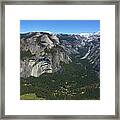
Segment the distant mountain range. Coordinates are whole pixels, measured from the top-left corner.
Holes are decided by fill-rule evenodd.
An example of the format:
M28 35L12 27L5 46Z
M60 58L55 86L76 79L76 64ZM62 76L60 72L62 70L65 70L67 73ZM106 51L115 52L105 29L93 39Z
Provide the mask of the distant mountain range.
M81 36L87 37L95 35L100 35L100 31L96 32L94 32L92 33L86 32L80 33L80 37Z

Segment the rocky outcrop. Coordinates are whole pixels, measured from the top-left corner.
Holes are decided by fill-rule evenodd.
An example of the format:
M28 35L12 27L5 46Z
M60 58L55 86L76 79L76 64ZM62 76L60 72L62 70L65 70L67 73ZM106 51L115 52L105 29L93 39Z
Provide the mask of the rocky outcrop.
M29 37L25 38L25 35L22 34L21 37L21 45L20 43L21 51L21 61L20 66L21 64L21 69L20 74L21 72L21 77L27 77L31 76L38 77L42 74L45 73L51 73L59 71L61 68L60 62L65 62L66 64L70 62L71 62L71 60L68 54L63 46L61 46L59 40L56 36L48 34L49 33L39 33L35 32L37 33L33 33L26 35ZM30 34L30 38L29 36Z

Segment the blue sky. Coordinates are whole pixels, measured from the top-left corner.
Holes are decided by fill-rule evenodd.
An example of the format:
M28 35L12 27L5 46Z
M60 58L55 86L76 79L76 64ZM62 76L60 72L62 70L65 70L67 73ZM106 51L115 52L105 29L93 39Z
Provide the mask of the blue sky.
M78 34L82 32L96 32L100 30L100 21L98 20L20 20L20 32L22 33L36 31L49 31L53 33L74 33Z

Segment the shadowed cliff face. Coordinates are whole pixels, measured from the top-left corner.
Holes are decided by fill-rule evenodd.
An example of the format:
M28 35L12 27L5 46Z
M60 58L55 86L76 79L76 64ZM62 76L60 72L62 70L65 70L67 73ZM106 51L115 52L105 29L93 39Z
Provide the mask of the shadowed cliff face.
M78 61L76 64L80 64L79 61L81 60L88 60L89 62L93 67L95 71L99 74L100 64L100 35L99 33L86 37L78 35L73 35L61 34L55 35L43 32L28 32L30 33L21 34L20 37L20 53L21 57L20 64L20 73L21 77L26 78L31 76L38 77L44 73L52 73L60 71L63 69L61 65L61 62L67 64L68 64L74 61L74 59L77 59Z
M48 33L36 33L38 32L34 33L21 34L21 41L20 39L21 45L20 43L21 60L20 65L21 63L21 69L20 74L21 72L21 77L27 77L31 76L38 77L42 74L45 73L51 73L59 71L59 70L63 68L61 68L60 62L63 62L67 64L70 62L71 62L71 60L69 56L64 47L65 46L60 45L59 38L53 35L51 35Z

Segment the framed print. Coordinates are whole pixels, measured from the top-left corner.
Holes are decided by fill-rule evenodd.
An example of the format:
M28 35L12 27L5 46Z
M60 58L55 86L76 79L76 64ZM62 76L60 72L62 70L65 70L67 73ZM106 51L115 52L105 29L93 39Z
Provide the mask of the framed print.
M1 63L1 118L4 119L99 119L119 119L119 59L119 3L117 0L113 1L80 1L82 0L74 1L71 0L67 1L59 1L54 1L5 1L1 2L1 6L2 10L1 15Z

